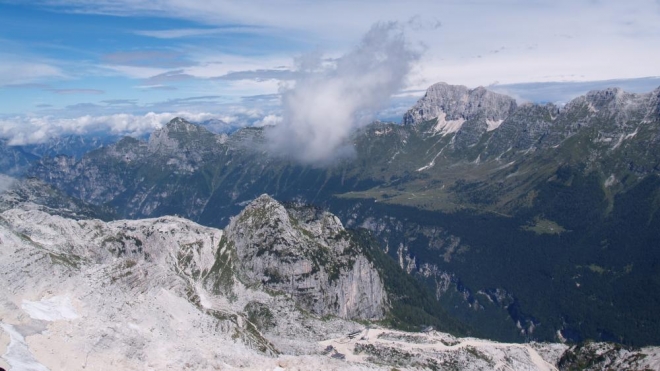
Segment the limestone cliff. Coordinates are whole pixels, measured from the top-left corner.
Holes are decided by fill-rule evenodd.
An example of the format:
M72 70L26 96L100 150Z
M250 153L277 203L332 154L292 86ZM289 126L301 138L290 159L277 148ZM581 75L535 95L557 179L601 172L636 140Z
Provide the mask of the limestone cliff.
M251 283L261 283L271 289L288 293L304 308L318 315L335 315L345 318L377 319L384 317L387 300L383 282L373 265L361 252L360 247L353 243L337 217L329 213L306 207L285 207L266 195L262 195L247 206L244 211L232 220L226 230L226 237L238 255L239 275Z

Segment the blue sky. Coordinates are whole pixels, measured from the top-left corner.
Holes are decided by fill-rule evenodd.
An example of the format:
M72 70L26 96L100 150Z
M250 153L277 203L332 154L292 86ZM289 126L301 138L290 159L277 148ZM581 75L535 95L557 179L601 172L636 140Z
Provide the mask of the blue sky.
M393 1L357 0L347 1L267 0L243 1L167 0L134 1L130 0L66 0L0 1L0 137L13 139L16 143L40 141L64 133L81 133L103 122L108 130L138 134L152 130L177 113L198 120L216 118L239 125L276 123L282 120L279 93L295 82L302 62L310 55L320 55L328 66L356 48L364 34L377 22L394 22L413 50L420 53L395 91L375 110L374 117L397 118L430 84L441 81L474 87L481 85L508 92L523 100L562 101L609 81L634 91L647 91L657 87L660 70L660 0L603 1L593 0L511 0Z

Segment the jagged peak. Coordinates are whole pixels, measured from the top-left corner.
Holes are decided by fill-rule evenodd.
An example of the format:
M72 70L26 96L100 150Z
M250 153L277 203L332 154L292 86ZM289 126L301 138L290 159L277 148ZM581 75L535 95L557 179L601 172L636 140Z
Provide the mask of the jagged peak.
M643 106L648 104L648 99L653 97L654 92L644 93L634 93L628 92L619 87L609 87L604 89L592 90L583 95L576 98L571 101L566 105L566 109L570 109L585 104L589 105L589 109L595 112L607 108L617 110L627 110Z
M277 201L271 197L271 196L266 193L262 194L254 200L253 199L253 204L254 202L265 203L270 203L272 202L277 203Z
M197 132L204 131L202 132L208 131L200 125L192 123L180 117L175 117L166 124L161 130L167 132Z
M487 120L496 121L504 120L517 106L515 99L505 95L491 91L482 86L472 89L462 85L451 85L441 81L429 87L423 97L404 116L403 124L412 125L437 118L444 120L468 120L480 116Z
M164 151L171 151L182 146L187 146L193 143L203 137L211 137L215 135L202 126L190 122L180 117L176 117L169 122L163 127L153 132L149 138L149 148L151 152Z
M232 218L232 222L229 224L237 224L256 226L269 225L288 226L291 222L288 214L284 206L267 194L263 194L250 202L236 217Z
M444 82L439 82L430 86L426 91L425 96L431 93L436 92L443 92L453 94L467 95L478 96L485 94L490 94L498 96L506 97L512 99L512 98L500 93L494 92L481 85L475 88L471 89L464 85L455 85Z
M277 201L268 194L264 193L250 202L243 211L244 212L247 210L261 209L265 209L280 208L284 209L284 206Z
M597 90L592 90L588 92L585 96L588 101L595 101L610 100L619 98L626 94L621 88L617 87L610 87L605 89Z

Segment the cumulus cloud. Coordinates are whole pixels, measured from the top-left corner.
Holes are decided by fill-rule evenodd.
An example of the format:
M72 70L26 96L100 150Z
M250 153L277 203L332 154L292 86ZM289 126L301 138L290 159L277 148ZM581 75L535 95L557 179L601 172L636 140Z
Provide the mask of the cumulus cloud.
M253 126L257 127L270 126L274 126L281 123L282 122L282 118L280 115L270 114L268 115L267 115L261 119L254 122Z
M298 69L293 86L282 88L282 122L267 132L270 148L274 153L290 157L302 162L319 165L326 164L350 152L352 148L346 144L351 132L369 122L377 110L388 102L389 98L403 87L413 64L420 58L420 52L406 41L401 27L395 22L374 24L356 48L330 63L317 54L301 58L298 62Z
M160 128L175 117L181 117L190 121L199 122L218 118L216 114L206 113L175 112L156 113L151 112L144 115L120 114L101 116L93 116L87 115L74 118L57 118L49 116L41 117L30 117L24 116L0 119L0 138L8 139L8 145L25 145L45 142L52 138L65 135L85 135L95 133L114 135L123 135L140 136L151 132L156 129Z

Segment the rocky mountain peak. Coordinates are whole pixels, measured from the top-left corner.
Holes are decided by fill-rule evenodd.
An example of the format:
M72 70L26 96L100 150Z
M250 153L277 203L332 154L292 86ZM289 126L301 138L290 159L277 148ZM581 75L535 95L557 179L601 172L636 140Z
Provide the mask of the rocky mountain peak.
M607 88L608 89L590 91L583 98L587 103L592 111L599 111L605 109L609 111L617 111L617 113L625 113L629 111L653 109L653 106L647 106L653 104L653 100L659 94L649 93L642 94L636 93L629 93L617 87ZM580 101L581 98L576 98L576 101Z
M598 109L603 108L612 103L623 99L629 94L624 92L622 89L615 87L600 90L596 90L590 91L586 94L585 98L587 102L591 104L594 108Z
M461 120L466 121L481 116L488 121L498 121L506 119L510 113L514 111L517 105L514 99L505 95L492 92L481 86L473 89L458 85L450 85L446 83L437 83L428 88L426 94L404 115L403 124L411 125L441 117L445 120Z
M184 119L178 117L173 119L162 128L153 132L150 137L148 145L150 152L157 152L166 151L170 152L179 148L183 148L193 144L196 141L200 140L204 137L211 137L214 135L203 127L189 122Z
M225 231L227 242L233 246L237 255L239 276L250 284L262 284L273 290L285 292L291 295L301 307L319 315L336 315L343 318L382 318L386 308L386 294L382 279L373 265L345 231L337 217L328 212L306 206L294 206L288 209L267 195L263 195L252 201L238 216L233 218Z
M247 205L239 215L235 219L231 224L241 223L244 227L249 229L272 228L286 228L290 227L290 221L286 209L279 203L267 194L262 194Z
M191 123L184 119L179 117L175 117L175 118L171 120L165 125L164 129L169 132L196 132L203 128L201 126Z

